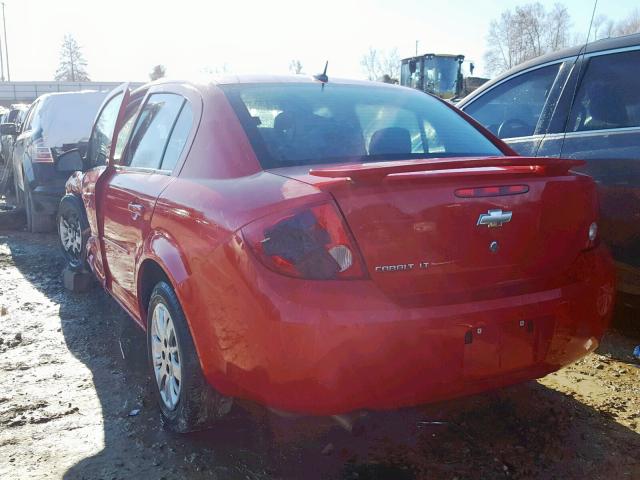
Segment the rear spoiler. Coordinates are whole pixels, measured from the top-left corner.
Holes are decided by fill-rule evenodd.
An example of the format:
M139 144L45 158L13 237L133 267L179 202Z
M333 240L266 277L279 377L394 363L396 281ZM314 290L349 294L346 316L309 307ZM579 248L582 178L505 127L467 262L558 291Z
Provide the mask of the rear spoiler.
M349 178L353 181L372 181L381 180L389 175L405 173L450 170L487 168L492 167L503 168L516 167L520 170L529 168L532 173L537 172L548 175L562 175L567 173L571 168L584 165L585 161L579 160L539 157L482 157L478 158L453 158L412 160L354 164L323 168L314 168L309 171L309 175L328 178Z

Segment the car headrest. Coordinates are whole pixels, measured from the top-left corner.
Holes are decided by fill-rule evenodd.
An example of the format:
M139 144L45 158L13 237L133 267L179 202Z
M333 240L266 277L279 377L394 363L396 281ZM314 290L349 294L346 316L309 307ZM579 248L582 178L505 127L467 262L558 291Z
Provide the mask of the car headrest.
M409 131L407 129L398 127L390 127L377 130L372 136L369 145L369 155L400 154L411 154L411 139Z

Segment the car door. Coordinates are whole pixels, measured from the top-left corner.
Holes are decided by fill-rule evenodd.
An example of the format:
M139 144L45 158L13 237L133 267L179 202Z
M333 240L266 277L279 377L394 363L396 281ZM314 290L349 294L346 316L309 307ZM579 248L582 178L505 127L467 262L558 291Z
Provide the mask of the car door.
M87 153L83 160L82 200L83 200L92 237L96 238L100 236L96 198L96 189L99 184L99 180L105 171L113 155L115 144L112 140L115 132L118 119L122 117L130 96L129 85L123 84L110 92L101 105L93 125L87 146ZM104 272L102 268L102 259L98 258L100 269L96 272L100 280L104 279Z
M640 294L640 91L637 80L640 76L640 46L629 49L592 53L585 56L579 88L568 89L562 96L573 99L573 104L568 100L562 101L569 107L558 111L552 123L557 126L545 137L538 154L587 160L587 165L579 169L592 176L597 182L600 195L601 213L600 226L601 238L609 247L619 267L619 289L628 293Z
M104 203L104 224L103 235L106 261L110 276L112 293L136 318L138 313L136 279L136 268L142 253L144 241L150 231L150 223L157 198L173 179L171 163L175 164L175 155L181 153L184 145L177 137L177 131L183 124L191 109L186 99L179 94L152 90L146 98L132 127L123 156L114 168L105 186ZM192 123L189 117L188 122L189 129Z
M494 134L502 139L521 155L535 156L540 141L546 129L548 119L559 96L560 91L575 59L567 59L527 70L506 79L462 106L461 109L473 117Z

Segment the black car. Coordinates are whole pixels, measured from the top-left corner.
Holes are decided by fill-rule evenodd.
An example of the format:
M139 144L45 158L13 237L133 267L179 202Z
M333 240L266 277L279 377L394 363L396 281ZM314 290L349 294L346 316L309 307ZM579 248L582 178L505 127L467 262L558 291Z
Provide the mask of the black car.
M640 34L596 41L586 46L571 48L528 61L484 85L456 105L505 141L520 154L530 156L547 156L587 160L587 165L581 169L596 179L601 195L601 232L603 240L608 244L618 267L618 290L640 296Z
M14 136L11 162L17 208L25 208L28 230L32 232L42 232L54 229L57 206L64 193L65 182L73 171L82 169L82 164L72 164L59 158L64 151L85 146L90 134L94 119L102 102L107 94L103 92L70 92L47 94L40 97L29 108L23 123L4 123L0 125L0 134Z

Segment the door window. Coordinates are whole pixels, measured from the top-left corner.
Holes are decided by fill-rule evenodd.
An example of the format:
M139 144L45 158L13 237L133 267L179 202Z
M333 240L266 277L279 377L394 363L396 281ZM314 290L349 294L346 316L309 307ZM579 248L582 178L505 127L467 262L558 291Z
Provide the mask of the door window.
M511 138L534 135L538 121L559 70L561 64L559 63L522 74L497 86L468 105L464 110L500 138Z
M134 124L141 103L143 99L143 95L138 96L130 99L126 107L123 119L122 126L117 134L116 144L114 150L114 163L120 166L122 156Z
M597 56L590 59L572 108L567 130L571 132L633 127L640 127L640 88L638 88L638 79L640 75L640 50L628 52Z
M110 151L113 134L122 100L123 93L119 93L111 99L107 103L102 110L95 124L89 143L87 154L87 163L89 167L93 167L106 164Z
M183 97L175 94L167 94L163 93L151 95L144 106L136 122L125 158L121 164L139 168L159 169L168 140L179 113L185 101Z

